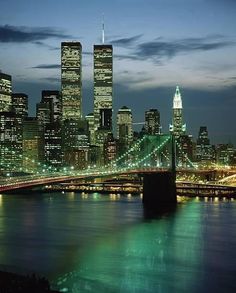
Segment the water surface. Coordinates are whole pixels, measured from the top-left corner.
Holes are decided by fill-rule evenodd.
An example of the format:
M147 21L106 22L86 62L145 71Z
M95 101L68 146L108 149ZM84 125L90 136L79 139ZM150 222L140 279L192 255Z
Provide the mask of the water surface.
M176 211L153 219L146 219L140 197L122 196L118 198L114 196L93 194L87 196L75 193L60 193L44 194L0 195L0 267L19 272L29 271L42 274L49 278L57 289L67 292L236 292L235 280L236 272L236 203L227 201L208 202L192 200L179 204Z

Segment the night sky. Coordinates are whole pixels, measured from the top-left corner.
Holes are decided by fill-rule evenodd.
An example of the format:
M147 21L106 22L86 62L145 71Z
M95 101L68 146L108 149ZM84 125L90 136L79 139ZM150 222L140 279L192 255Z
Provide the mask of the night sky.
M30 113L35 114L35 104L41 99L41 90L52 89L60 89L60 42L65 41L80 41L83 48L83 115L93 111L93 45L101 43L102 16L104 13L105 27L105 43L113 44L114 62L114 116L120 107L125 105L131 108L135 122L144 122L144 111L154 107L160 110L163 131L167 131L171 122L172 108L172 101L176 85L179 85L182 95L184 111L184 119L187 125L187 132L196 138L200 126L207 126L212 143L236 143L236 21L236 0L230 0L70 0L66 1L56 0L0 0L0 70L13 76L13 92L23 92L29 95Z

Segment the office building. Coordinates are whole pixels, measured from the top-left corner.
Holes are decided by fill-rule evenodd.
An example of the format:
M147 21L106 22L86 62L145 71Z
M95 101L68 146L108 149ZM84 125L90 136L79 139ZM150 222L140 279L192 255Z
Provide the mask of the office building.
M161 129L160 124L160 114L158 110L156 109L151 109L147 111L145 111L145 123L144 127L145 131L145 134L154 135L160 134L161 131L159 130Z
M94 45L94 114L94 129L91 138L91 142L95 144L98 148L97 150L99 154L98 156L99 160L98 160L97 164L101 166L104 165L105 156L104 153L104 144L106 139L108 135L112 133L112 106L113 84L113 52L112 45L107 45L103 44L101 45Z
M106 45L94 45L94 124L95 130L105 130L112 131L112 107L113 85L113 52L112 45Z
M236 150L232 144L230 143L226 144L218 144L216 147L216 160L217 164L225 166L232 166L236 165Z
M86 120L72 120L66 119L63 124L63 132L62 130L63 136L63 162L64 166L68 167L72 167L72 165L74 169L83 169L86 164L88 164L88 155L89 141L88 124ZM80 162L82 159L83 163Z
M62 105L62 116L63 120L70 119L78 120L78 119L82 118L82 69L81 65L82 51L82 47L80 42L61 42L61 83Z
M26 94L22 93L12 93L12 111L15 112L18 117L23 121L28 115L28 97Z
M104 161L105 165L106 165L112 162L116 159L117 151L117 142L114 138L112 133L106 137L104 145Z
M177 138L176 139L176 163L178 167L187 168L192 167L193 155L193 143L192 136L188 135L184 134L186 135L181 135Z
M133 137L132 118L132 114L131 109L130 109L125 106L121 107L123 108L120 108L117 114L117 131L118 149L119 155L125 153L131 145L133 141Z
M17 138L18 152L21 159L21 161L20 165L22 168L22 163L23 163L22 159L23 151L23 122L28 116L28 97L26 94L22 93L13 93L12 96L12 112L14 112L16 116L17 124L16 128L17 134Z
M28 117L24 120L23 125L23 170L26 172L35 172L37 171L46 172L46 165L44 169L43 162L43 154L42 135L41 126L40 128L39 121L35 118L37 117Z
M12 83L12 79L10 75L0 72L0 112L6 112L11 111L11 105Z
M45 126L44 133L44 142L43 140L44 148L44 162L47 167L51 168L58 170L61 168L62 164L62 133L61 124L58 122L51 122Z
M42 95L41 102L37 104L37 118L42 135L42 145L43 161L45 165L49 168L60 168L62 165L62 111L61 96L59 91L49 90L43 90Z
M17 133L18 127L18 122L16 116L16 114L12 112L0 112L0 170L9 172L13 172L20 171L22 158L21 155L21 146L19 142Z
M50 105L50 122L54 123L55 122L61 122L62 120L62 108L61 95L59 91L51 90L46 90L42 91L42 97L41 101L42 103L46 103Z
M91 145L95 145L95 137L94 122L94 117L93 113L91 113L85 116L85 120L86 120L88 124L89 140L89 141Z
M173 112L172 121L172 125L170 125L170 130L173 135L178 138L181 135L185 134L186 128L186 124L183 124L183 114L182 99L180 91L178 86L177 85L175 94L173 98Z
M49 103L45 103L41 102L36 104L36 115L38 122L40 128L43 133L44 131L44 130L47 124L49 124L51 121L51 108Z
M214 146L210 144L210 140L208 137L208 131L206 126L201 126L199 130L199 132L196 147L196 161L208 164L214 162L216 157L215 147Z

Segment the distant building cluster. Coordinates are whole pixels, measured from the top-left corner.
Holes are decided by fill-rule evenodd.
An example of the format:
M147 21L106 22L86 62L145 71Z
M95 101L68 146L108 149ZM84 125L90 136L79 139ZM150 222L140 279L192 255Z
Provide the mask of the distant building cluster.
M82 109L82 47L80 42L61 42L61 90L43 90L41 100L36 106L36 117L28 117L28 96L23 93L12 93L12 79L10 75L0 72L0 172L30 172L67 169L80 170L95 166L100 167L108 164L129 150L134 142L146 135L155 136L163 134L160 120L160 112L156 109L145 110L145 123L140 133L134 132L133 127L132 112L128 107L124 106L118 110L116 120L113 116L113 49L111 45L94 45L94 66L93 71L94 75L93 112L84 117ZM236 164L236 152L232 144L210 145L207 127L201 125L197 141L193 141L192 136L186 133L186 126L183 122L183 110L180 90L177 85L173 100L172 124L170 126L170 132L174 135L177 145L176 150L178 167L188 167L191 161L202 166L214 163L228 165Z

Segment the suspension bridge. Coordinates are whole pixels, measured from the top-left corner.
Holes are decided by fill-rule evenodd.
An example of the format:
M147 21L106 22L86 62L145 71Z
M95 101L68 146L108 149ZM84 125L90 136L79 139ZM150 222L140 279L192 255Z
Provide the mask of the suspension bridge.
M25 176L15 176L17 177L8 176L0 179L0 193L21 189L30 189L39 186L64 182L70 182L81 179L103 177L108 177L126 175L138 175L143 177L144 193L156 196L154 191L159 191L159 194L163 193L168 194L173 194L171 201L175 201L176 191L176 174L191 174L205 176L209 179L215 177L216 170L199 170L189 158L185 152L181 150L181 145L175 143L171 135L145 135L135 143L123 154L103 167L90 167L85 170L76 171L74 168L64 168L60 171L54 171L44 166L43 170L47 169L47 172L40 170L32 174ZM177 186L183 190L192 189L204 189L206 185L213 190L217 190L217 185L208 182L203 184L195 181L189 182L185 181L177 182ZM218 189L225 190L224 179L218 182ZM180 165L176 160L175 156L176 148L181 155ZM235 179L235 175L229 177ZM153 197L150 201L156 201Z

